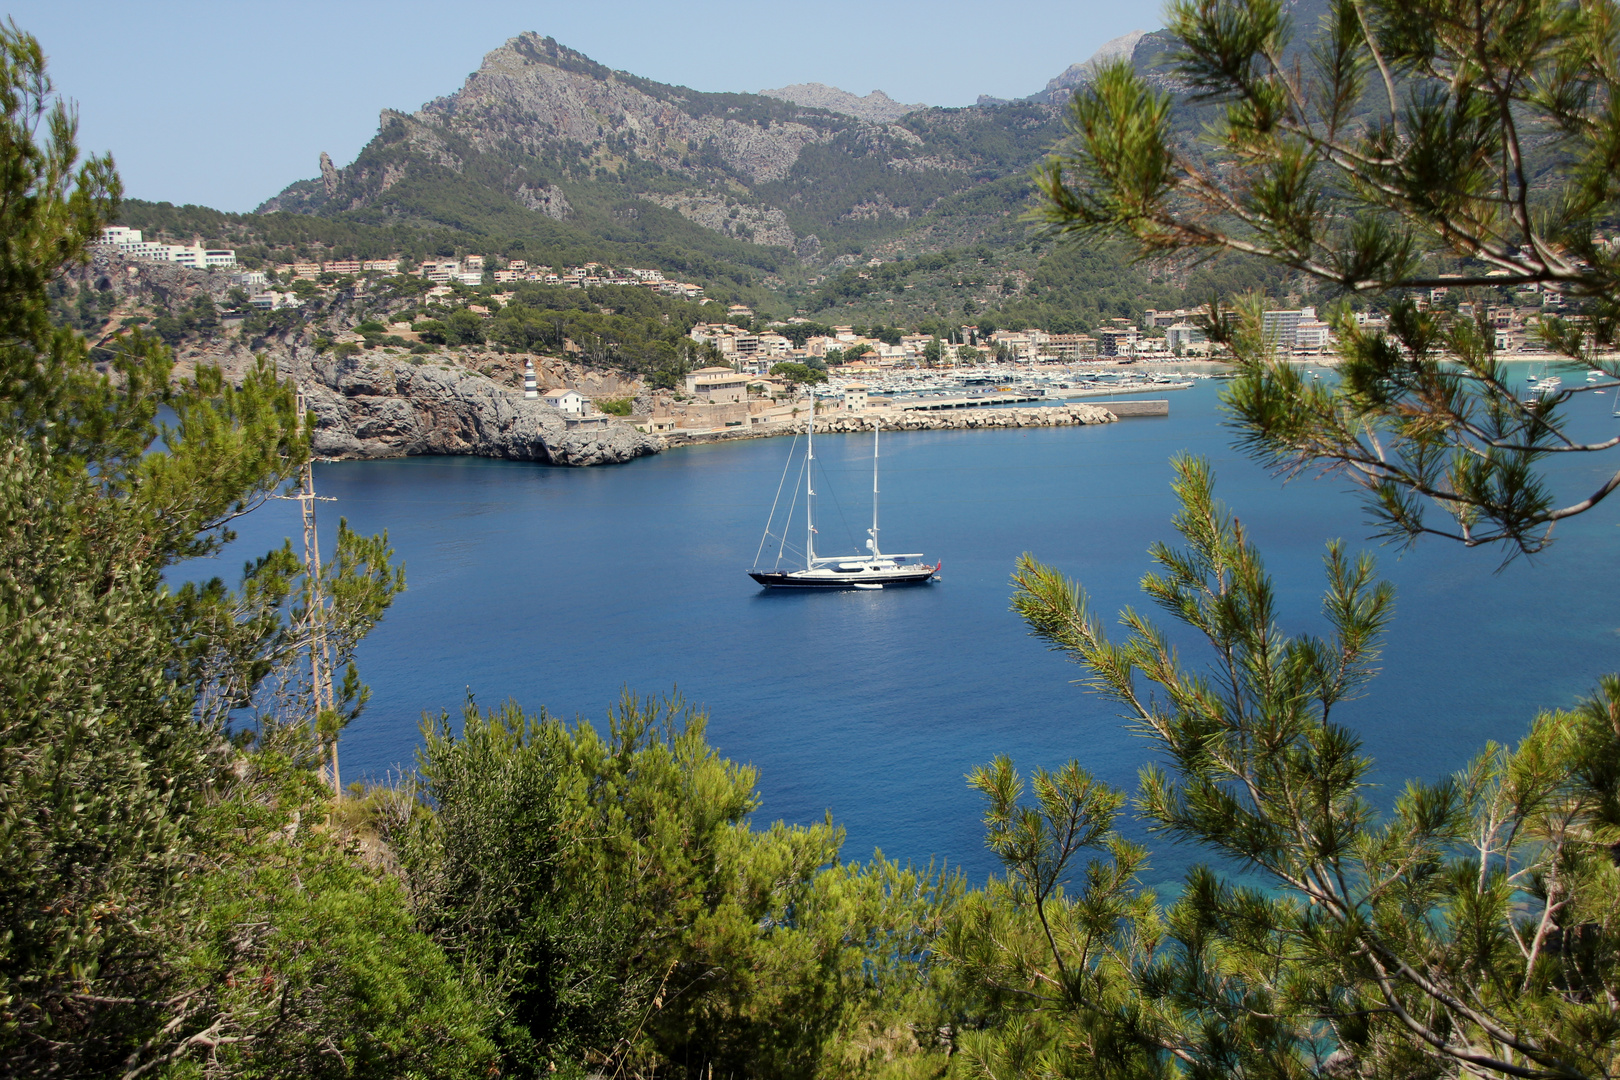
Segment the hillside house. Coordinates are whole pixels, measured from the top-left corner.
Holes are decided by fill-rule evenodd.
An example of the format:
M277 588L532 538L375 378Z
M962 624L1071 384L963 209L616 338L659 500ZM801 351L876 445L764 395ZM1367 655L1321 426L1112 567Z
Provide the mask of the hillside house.
M541 400L566 415L579 416L584 414L587 402L585 398L576 391L568 389L559 389L550 391L541 396Z

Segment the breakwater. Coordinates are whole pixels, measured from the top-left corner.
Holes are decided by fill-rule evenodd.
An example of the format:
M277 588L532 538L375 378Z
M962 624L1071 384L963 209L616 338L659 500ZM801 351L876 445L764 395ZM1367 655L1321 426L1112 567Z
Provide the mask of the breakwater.
M1115 422L1119 418L1102 405L1065 405L1028 408L992 408L956 411L925 412L910 410L867 413L834 413L817 417L816 428L817 432L844 433L871 431L879 425L886 431L943 430L1075 426Z
M989 408L963 411L933 412L887 410L864 413L835 412L816 417L815 432L829 434L867 432L880 424L883 431L970 430L1076 426L1111 423L1125 416L1168 416L1168 401L1158 400L1059 405L1030 408ZM803 422L784 421L714 432L671 432L663 436L668 447L796 434L803 431Z

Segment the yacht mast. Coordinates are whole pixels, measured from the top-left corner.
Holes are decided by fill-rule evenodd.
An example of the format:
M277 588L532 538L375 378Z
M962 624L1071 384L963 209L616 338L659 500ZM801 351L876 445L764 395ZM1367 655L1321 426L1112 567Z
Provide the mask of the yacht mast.
M873 522L869 534L871 538L868 545L875 559L880 554L878 540L878 497L879 493L878 478L879 443L880 419L874 415L874 468L873 491Z
M807 421L807 449L806 480L807 502L806 512L807 534L807 570L814 569L815 558L813 543L815 532L813 524L813 463L814 459L813 448L813 428L815 413L815 398L813 388L810 392L810 402L809 417Z

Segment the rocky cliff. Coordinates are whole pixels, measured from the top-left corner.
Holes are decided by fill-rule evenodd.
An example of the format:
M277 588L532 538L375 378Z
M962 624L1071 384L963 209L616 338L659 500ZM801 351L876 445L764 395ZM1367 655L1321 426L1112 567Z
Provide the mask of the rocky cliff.
M344 359L314 359L310 366L315 379L306 385L307 400L318 421L312 444L317 454L328 457L372 458L427 454L461 454L575 466L619 463L658 452L663 444L625 424L569 429L559 412L539 401L526 399L481 376L454 367L428 364L415 365L390 358L361 355Z
M236 381L261 355L285 375L296 373L319 423L312 437L315 453L331 458L370 458L425 454L463 454L573 466L619 463L662 450L662 442L624 423L570 429L556 409L521 395L521 356L491 374L505 374L508 385L460 367L370 350L344 359L318 354L308 342L311 328L301 327L248 339L227 320L203 333L189 333L175 345L175 378L189 377L199 365L215 365ZM113 332L126 319L187 310L204 296L218 304L228 288L228 277L171 264L134 263L120 255L98 252L88 264L73 269L62 277L64 288L112 301L105 330L90 333L92 343L112 345ZM574 385L593 396L632 395L640 384L625 384L609 373L585 373L542 359L538 366L546 385Z

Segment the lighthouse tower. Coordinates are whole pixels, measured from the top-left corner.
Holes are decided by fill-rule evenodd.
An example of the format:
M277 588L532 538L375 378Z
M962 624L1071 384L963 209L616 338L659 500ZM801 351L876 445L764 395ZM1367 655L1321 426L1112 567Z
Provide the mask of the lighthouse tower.
M535 399L539 397L536 374L532 360L526 360L524 379L524 397L528 399Z

